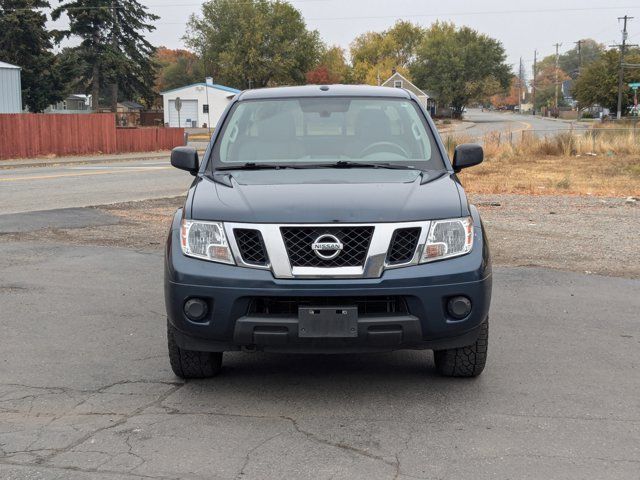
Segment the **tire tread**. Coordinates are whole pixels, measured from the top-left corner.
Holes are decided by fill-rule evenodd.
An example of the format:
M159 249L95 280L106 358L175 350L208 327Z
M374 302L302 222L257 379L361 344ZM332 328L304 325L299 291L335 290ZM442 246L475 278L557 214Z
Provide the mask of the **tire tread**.
M478 338L474 344L467 346L436 351L434 353L434 359L437 371L443 376L456 377L475 377L481 374L485 367L488 350L488 342L489 328L488 319L481 325Z
M174 332L174 328L168 323L167 328L168 349L171 368L176 376L187 379L208 378L215 376L220 373L222 362L222 352L205 352L188 350L180 348L175 341Z

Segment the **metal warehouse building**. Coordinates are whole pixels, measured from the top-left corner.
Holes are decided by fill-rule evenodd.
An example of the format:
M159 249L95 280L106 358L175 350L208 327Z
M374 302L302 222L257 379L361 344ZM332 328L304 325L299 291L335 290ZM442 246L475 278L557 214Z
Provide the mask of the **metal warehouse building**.
M0 113L22 113L21 83L21 71L20 67L0 61Z

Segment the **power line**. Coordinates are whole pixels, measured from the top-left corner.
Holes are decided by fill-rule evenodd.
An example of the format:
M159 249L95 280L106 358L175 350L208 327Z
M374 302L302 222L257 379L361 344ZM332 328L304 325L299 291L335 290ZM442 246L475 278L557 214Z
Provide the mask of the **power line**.
M156 4L143 4L144 7L151 8L183 7L199 7L203 5L202 1L201 3L178 3ZM94 6L72 7L65 7L64 10L107 10L111 11L114 7L104 5L106 6ZM14 12L27 11L29 12L49 9L45 7L43 8L11 8L1 9L0 11L7 12ZM335 0L287 0L288 3L300 3L323 2L330 2ZM248 1L244 2L239 2L233 4L235 5L251 5L255 2ZM125 9L127 6L118 6L117 9Z
M527 14L561 12L599 11L617 9L640 9L640 6L634 5L623 6L589 7L546 9L519 9L503 10L460 12L449 12L422 14L390 15L366 16L320 17L311 17L306 20L345 20L368 19L403 18L425 18L430 17L434 18L450 16L464 16L510 14ZM150 8L180 7L193 6L201 6L203 3L183 4L157 4L145 5ZM93 9L111 9L111 6L93 6L91 7L70 7L66 9L92 10ZM292 3L323 2L338 0L288 0ZM3 11L20 11L24 10L33 11L34 9L23 9L7 9ZM235 5L248 4L252 4L252 2L240 2ZM170 24L180 24L177 22Z

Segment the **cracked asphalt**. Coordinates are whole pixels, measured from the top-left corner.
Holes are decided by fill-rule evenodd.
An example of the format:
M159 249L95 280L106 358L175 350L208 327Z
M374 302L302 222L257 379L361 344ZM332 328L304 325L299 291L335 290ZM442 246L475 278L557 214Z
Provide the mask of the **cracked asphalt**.
M496 260L488 366L478 379L447 379L436 376L430 352L401 352L365 355L307 356L233 352L225 355L223 374L212 380L183 382L171 373L166 352L161 243L175 200L83 208L110 202L162 198L182 192L190 180L160 163L142 159L134 163L17 169L2 173L0 211L0 480L97 480L127 479L249 480L562 479L640 479L640 282L633 234L627 232L629 253L607 239L625 228L617 219L636 218L634 207L589 201L500 197L501 207L484 207ZM589 223L581 223L581 233L567 249L548 239L564 239L561 226L579 217L573 210L560 212L554 203L573 205L607 219L605 232L594 233ZM628 276L617 278L579 273L584 270ZM517 266L532 259L547 268ZM595 261L602 245L607 265ZM128 188L144 179L144 189Z
M7 241L0 244L0 479L196 479L200 480L265 479L640 479L640 281L525 267L495 267L488 369L475 380L440 378L435 373L430 352L401 352L368 355L306 356L235 352L225 355L223 374L212 380L183 382L171 374L166 353L162 276L163 264L161 252L63 243Z

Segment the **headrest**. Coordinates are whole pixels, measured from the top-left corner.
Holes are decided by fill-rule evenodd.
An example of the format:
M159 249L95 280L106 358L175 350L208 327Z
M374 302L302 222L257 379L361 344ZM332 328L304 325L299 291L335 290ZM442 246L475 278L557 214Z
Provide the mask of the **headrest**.
M293 115L289 112L282 112L262 120L257 125L257 135L264 140L284 140L294 138L296 133L295 122Z
M355 129L356 136L363 137L388 137L391 133L391 123L384 111L377 109L363 109L358 114L356 118Z

